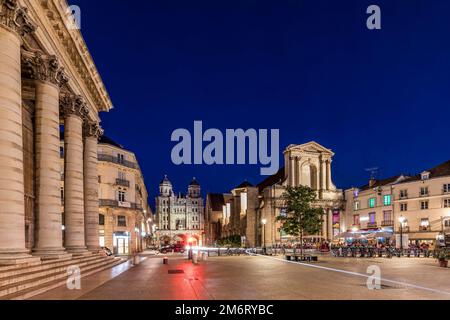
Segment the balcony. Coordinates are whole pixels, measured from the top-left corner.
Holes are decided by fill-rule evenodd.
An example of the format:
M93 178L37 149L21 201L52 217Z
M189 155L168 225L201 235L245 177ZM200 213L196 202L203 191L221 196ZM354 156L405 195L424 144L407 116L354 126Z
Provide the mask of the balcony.
M378 225L377 222L368 222L367 224L367 228L377 228Z
M130 186L130 181L123 179L119 179L118 177L116 180L116 184L117 186L121 186L129 188Z
M122 202L115 200L104 199L100 199L99 202L99 206L102 207L122 208L126 208L134 210L143 210L143 208L141 205L141 204L126 202Z
M398 230L398 232L408 233L410 232L410 228L409 226L405 226L402 228L399 227Z
M394 225L394 221L392 220L384 220L386 221L382 221L381 226L384 227L392 226Z
M103 154L98 154L98 160L101 161L108 162L124 166L130 168L134 169L138 169L138 165L135 163L130 161L124 160L120 160L116 157L111 155Z

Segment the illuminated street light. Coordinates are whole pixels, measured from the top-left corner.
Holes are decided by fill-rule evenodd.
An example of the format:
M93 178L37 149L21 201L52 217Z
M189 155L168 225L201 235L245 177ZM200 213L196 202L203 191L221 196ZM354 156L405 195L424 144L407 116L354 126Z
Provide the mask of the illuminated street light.
M401 216L400 216L398 220L399 220L400 224L400 249L401 253L400 254L404 253L403 252L403 226L406 220L405 217Z
M267 219L262 219L261 221L263 225L263 251L265 255L266 253L266 242L265 240L266 230L265 230L267 222Z

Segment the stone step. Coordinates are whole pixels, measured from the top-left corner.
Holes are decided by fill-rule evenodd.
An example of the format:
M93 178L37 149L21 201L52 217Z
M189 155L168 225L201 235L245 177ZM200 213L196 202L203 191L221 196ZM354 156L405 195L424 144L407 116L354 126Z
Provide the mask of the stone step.
M89 257L101 255L100 253L92 253L85 256L79 256L69 257L64 259L46 260L30 263L21 264L5 266L0 266L0 274L4 272L16 270L22 270L27 268L32 267L51 264L69 260L82 258L85 257Z
M0 287L0 299L5 296L17 293L21 291L33 288L37 286L44 285L47 283L57 280L62 280L66 281L68 276L66 268L64 270L57 273L52 274L39 277L30 280L26 280L21 282L14 283L10 285ZM97 261L95 260L80 268L81 272L81 275L94 269L108 264L115 260L108 259L106 260Z
M23 300L28 299L32 297L46 292L50 290L55 289L61 286L66 286L67 277L63 279L59 279L48 282L28 289L22 290L16 293L1 297L0 296L0 300ZM110 269L127 261L126 259L115 258L109 263L87 271L82 272L81 278L83 278L104 270Z
M66 260L68 259L60 260L46 261L39 264L35 264L31 266L26 266L22 268L16 268L5 271L0 271L0 281L5 278L9 277L18 276L32 272L42 271L50 269L61 266L67 266L75 264L80 264L80 263L98 259L106 256L100 255L91 255L83 257L77 257L72 259Z
M81 260L74 260L66 262L60 265L49 265L44 268L31 268L25 272L19 274L15 274L5 277L0 276L0 288L11 284L30 280L44 276L50 275L61 272L66 271L69 266L75 265L81 267L97 262L105 261L113 259L113 257L96 257L91 259ZM38 269L36 270L30 270L32 269Z

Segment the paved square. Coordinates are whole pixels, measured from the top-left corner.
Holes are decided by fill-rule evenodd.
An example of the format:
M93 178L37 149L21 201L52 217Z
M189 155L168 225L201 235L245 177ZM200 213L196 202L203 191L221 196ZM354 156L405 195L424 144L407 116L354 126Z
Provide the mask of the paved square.
M88 277L82 280L82 290L69 291L65 288L59 288L35 297L34 299L132 300L220 300L285 299L289 300L318 299L358 300L363 299L450 299L450 269L439 268L433 259L410 259L406 258L382 259L361 259L320 257L321 262L308 266L285 262L282 258L245 256L235 257L213 257L194 265L183 257L172 256L169 265L163 265L161 257L150 257L137 266L122 266L120 271L114 271L117 276L111 279L111 271ZM382 282L382 290L369 290L366 285L367 268L372 265L380 267ZM424 287L418 288L409 285Z

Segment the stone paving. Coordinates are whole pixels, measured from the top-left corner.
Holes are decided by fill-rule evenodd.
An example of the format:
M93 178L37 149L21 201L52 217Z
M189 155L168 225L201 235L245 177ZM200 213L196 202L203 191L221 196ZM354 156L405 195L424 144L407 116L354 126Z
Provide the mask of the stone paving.
M223 257L212 257L195 265L180 256L171 256L169 265L163 265L161 257L150 257L137 266L129 267L113 277L111 273L92 276L82 280L82 290L69 292L66 288L58 288L33 299L127 300L262 300L283 299L290 300L331 299L335 300L420 299L450 299L450 269L439 268L437 262L432 259L399 258L387 259L362 259L321 257L319 263L311 264L317 268L285 262L281 257L257 257L245 256ZM367 275L367 268L372 265L380 267L381 278L424 288L415 288L407 285L383 281L381 290L369 290L366 285L367 278L358 274ZM353 272L357 274L343 273L342 271Z

